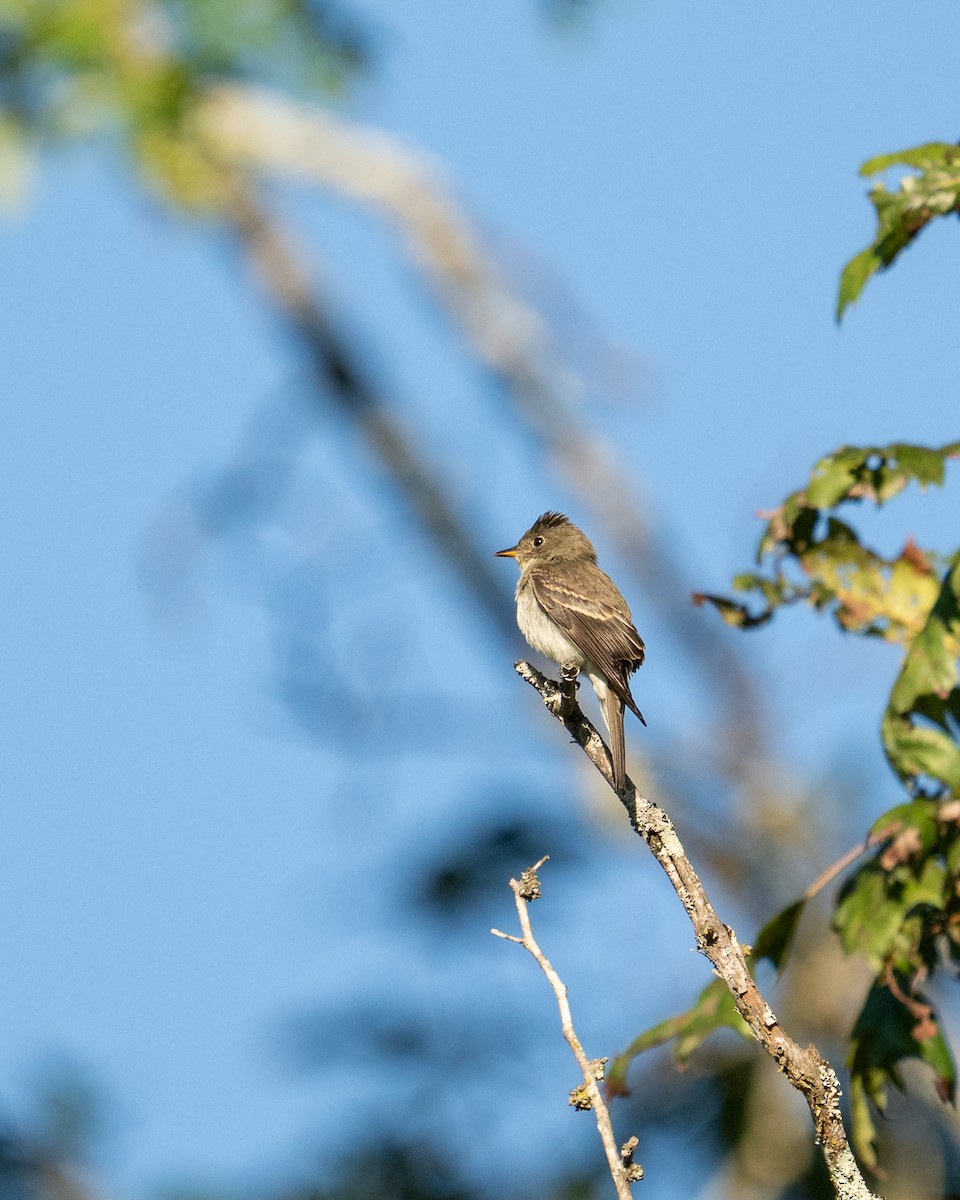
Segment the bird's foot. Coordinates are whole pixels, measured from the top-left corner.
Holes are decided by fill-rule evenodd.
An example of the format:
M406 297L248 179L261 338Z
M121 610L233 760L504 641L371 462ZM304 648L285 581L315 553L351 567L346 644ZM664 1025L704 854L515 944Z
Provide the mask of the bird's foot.
M579 686L577 680L580 670L579 664L573 659L559 664L558 687L561 701L558 715L565 717L570 716L576 707L576 693Z
M577 680L581 670L580 665L576 660L569 660L559 664L559 677L561 684L574 684L576 688L580 686Z

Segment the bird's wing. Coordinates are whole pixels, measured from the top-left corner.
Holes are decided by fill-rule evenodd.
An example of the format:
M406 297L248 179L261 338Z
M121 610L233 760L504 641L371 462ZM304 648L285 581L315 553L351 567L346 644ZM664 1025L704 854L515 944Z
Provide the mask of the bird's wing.
M583 563L564 573L565 578L558 578L555 572L534 567L530 570L529 579L535 599L547 615L574 643L606 679L619 698L643 720L630 692L628 677L644 660L644 645L632 622L626 602L608 576L592 563Z

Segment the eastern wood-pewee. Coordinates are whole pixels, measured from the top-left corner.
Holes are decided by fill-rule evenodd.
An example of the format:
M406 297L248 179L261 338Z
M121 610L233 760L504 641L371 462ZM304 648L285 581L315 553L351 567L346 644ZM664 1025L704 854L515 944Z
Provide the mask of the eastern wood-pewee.
M497 556L516 558L521 570L516 592L518 626L529 644L557 664L574 663L588 676L598 698L605 723L609 731L615 788L622 791L626 776L623 713L627 705L645 726L645 721L630 692L629 677L644 662L644 644L632 622L629 607L615 584L597 565L595 549L586 536L561 513L545 512L512 548L497 552Z

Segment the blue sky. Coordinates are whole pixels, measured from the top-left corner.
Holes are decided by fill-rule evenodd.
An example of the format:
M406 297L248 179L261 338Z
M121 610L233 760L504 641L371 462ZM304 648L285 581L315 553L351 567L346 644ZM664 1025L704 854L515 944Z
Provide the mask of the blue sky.
M211 230L173 220L138 190L115 153L92 147L45 158L23 206L0 223L0 347L6 402L0 410L0 517L7 583L0 598L4 674L2 788L0 1107L24 1113L43 1063L64 1055L92 1073L115 1107L101 1168L112 1195L143 1194L175 1180L243 1181L342 1141L344 1129L324 1101L325 1080L291 1073L277 1050L283 1016L370 990L387 966L414 996L444 963L442 947L418 951L383 917L388 898L344 896L349 871L395 865L394 850L441 839L465 793L480 811L504 785L565 778L563 752L510 674L509 657L424 547L348 431L326 417L274 528L201 555L185 607L158 619L139 566L158 526L234 457L256 415L296 393L300 366L232 248ZM833 313L838 270L873 231L858 164L873 153L956 135L957 7L931 2L904 22L900 5L601 3L576 31L552 31L533 3L365 3L356 7L381 29L379 61L346 110L434 154L511 274L558 322L573 303L599 340L576 351L587 378L579 403L618 448L639 493L679 547L698 586L716 591L749 562L759 527L752 514L799 486L816 457L844 442L957 438L959 235L954 223L931 229L835 328ZM277 196L346 317L360 328L397 403L494 549L511 542L542 509L574 503L523 435L502 436L487 386L375 217L297 188ZM357 767L300 731L277 699L275 610L282 582L305 552L330 567L329 624L316 635L322 655L385 628L365 649L370 670L393 670L428 714L443 675L431 645L497 700L480 746L461 745L449 773L427 742L411 749L385 784L374 757ZM876 744L877 693L896 663L892 651L855 645L798 613L743 647L771 683L785 754L798 776L850 758L891 803ZM612 845L599 889L571 923L545 918L602 1040L664 1013L644 1000L626 1022L594 988L604 960L581 935L603 919L604 899L641 904L655 885L627 851ZM651 653L637 696L658 723L692 719L677 663L639 597L633 607ZM957 481L947 491L890 511L877 536L955 544ZM510 1001L530 980L479 927L469 970ZM649 940L680 997L700 978L676 914ZM605 338L634 369L619 389L595 365ZM488 1116L499 1171L509 1180L509 1133ZM547 1089L568 1076L553 1042L542 1051ZM400 598L406 613L397 649L385 620ZM360 1071L349 1084L360 1107L372 1085ZM381 813L371 832L369 794Z

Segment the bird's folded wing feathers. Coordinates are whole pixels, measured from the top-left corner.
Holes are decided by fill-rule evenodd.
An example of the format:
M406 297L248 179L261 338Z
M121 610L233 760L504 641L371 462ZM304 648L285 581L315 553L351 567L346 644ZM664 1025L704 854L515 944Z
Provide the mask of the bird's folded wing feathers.
M630 619L625 602L610 579L594 566L583 588L556 579L551 573L534 570L530 571L530 580L535 598L549 618L565 632L590 661L606 678L617 695L639 716L639 712L630 692L627 676L644 661L644 645Z

